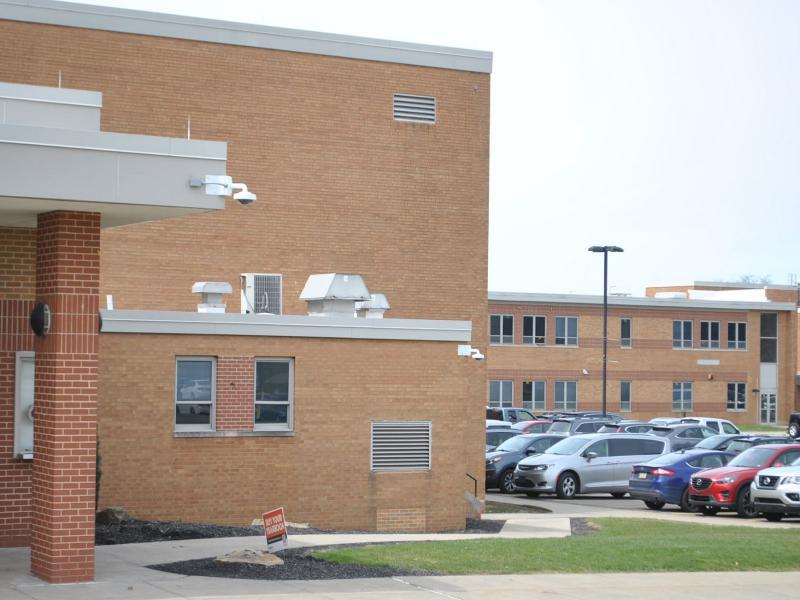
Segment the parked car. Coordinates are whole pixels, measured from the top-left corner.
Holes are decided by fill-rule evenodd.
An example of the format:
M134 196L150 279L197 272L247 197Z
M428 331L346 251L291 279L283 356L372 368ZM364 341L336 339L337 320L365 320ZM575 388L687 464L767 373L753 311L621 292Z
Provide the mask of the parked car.
M513 424L519 421L536 420L536 417L529 410L521 408L503 407L486 407L486 418L489 419L509 422Z
M680 418L672 417L658 417L649 420L649 423L659 426L668 426L680 424L681 420Z
M648 433L652 430L653 426L652 424L642 421L626 420L622 420L616 423L611 422L603 425L598 431L598 433Z
M505 421L494 420L490 419L486 419L486 425L487 429L492 428L505 428L507 429L512 427L512 423Z
M729 443L726 450L737 454L752 447L759 445L793 443L792 439L788 437L777 436L755 435L751 436L741 435Z
M616 498L624 497L628 490L628 476L633 465L644 463L659 455L669 452L669 444L667 440L644 434L614 434L578 435L566 438L552 446L543 454L523 459L518 463L514 475L514 483L519 491L533 497L541 493L555 493L562 499L572 498L577 494L607 492Z
M790 415L787 430L787 435L793 439L797 439L800 438L800 412L792 412Z
M508 428L496 428L487 428L486 435L486 453L494 450L503 442L510 438L520 435L519 431Z
M699 509L703 514L713 515L722 510L735 510L741 518L755 517L756 511L751 499L751 483L759 471L766 468L782 466L790 464L800 457L800 444L771 444L752 447L739 454L724 467L707 470L692 477L689 489L689 504Z
M680 423L697 424L710 428L717 434L723 433L732 434L741 434L741 430L729 420L715 418L697 417L688 417L680 419Z
M779 521L785 517L795 517L800 516L800 459L796 459L790 466L769 468L759 471L751 485L751 495L755 511L762 514L769 521Z
M550 427L548 428L547 433L556 433L564 435L572 435L584 433L593 433L598 431L607 421L589 418L566 417L554 419Z
M616 422L622 420L623 416L610 412L606 412L605 417L601 411L585 411L581 412L561 412L547 413L543 416L550 419L561 418L586 418L599 419L608 422Z
M690 511L688 487L690 480L693 475L704 469L720 467L725 465L736 455L729 453L709 450L694 452L681 450L660 456L645 464L635 465L632 470L629 481L629 493L632 498L641 499L648 508L658 511L667 504L676 504L684 511Z
M521 434L510 438L503 442L493 451L486 453L486 467L485 488L498 488L504 493L513 493L516 489L514 483L514 471L518 461L526 457L542 453L555 443L564 439L562 435L534 434Z
M732 442L745 436L734 434L719 434L704 439L691 448L687 449L687 452L696 452L710 450L718 450L722 451L727 449Z
M704 439L716 435L713 430L698 425L688 424L677 424L669 426L654 426L650 432L651 434L668 439L673 451L694 446Z
M550 420L535 420L531 421L520 421L512 425L512 428L518 430L523 433L543 433L547 431L552 423Z

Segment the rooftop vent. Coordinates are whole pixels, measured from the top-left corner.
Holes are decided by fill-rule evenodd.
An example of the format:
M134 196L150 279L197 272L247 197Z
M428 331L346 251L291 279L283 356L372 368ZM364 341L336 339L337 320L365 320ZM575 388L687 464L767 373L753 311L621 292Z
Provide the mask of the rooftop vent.
M397 93L393 97L393 111L394 119L400 121L425 123L432 124L436 124L436 101L435 97L410 95Z
M655 292L655 299L688 299L688 293L679 291L670 291L668 292Z
M362 277L356 274L346 274L331 273L327 274L314 274L309 277L299 298L306 301L308 305L308 315L313 316L326 316L355 317L356 307L356 302L370 301L371 297Z
M381 293L376 293L374 294L370 294L371 299L367 301L356 302L355 305L356 310L359 317L374 318L383 318L384 312L391 308L385 295Z
M226 305L223 301L223 295L232 293L232 288L230 284L226 282L196 282L192 287L192 293L200 293L202 298L202 302L196 306L199 313L225 313Z

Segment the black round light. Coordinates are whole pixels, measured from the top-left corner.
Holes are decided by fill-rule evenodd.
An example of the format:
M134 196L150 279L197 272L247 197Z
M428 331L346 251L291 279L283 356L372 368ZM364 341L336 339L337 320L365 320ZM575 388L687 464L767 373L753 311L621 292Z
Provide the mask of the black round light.
M37 303L34 308L31 314L30 319L31 328L36 335L40 337L45 337L49 332L51 325L51 310L48 304L44 303Z

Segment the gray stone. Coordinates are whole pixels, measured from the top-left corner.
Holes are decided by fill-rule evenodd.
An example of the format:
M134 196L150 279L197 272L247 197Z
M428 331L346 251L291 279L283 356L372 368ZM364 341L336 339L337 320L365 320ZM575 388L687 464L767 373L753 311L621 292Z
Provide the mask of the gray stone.
M96 522L102 524L117 524L130 519L130 516L123 507L109 507L97 513L96 518Z
M284 564L284 561L276 555L270 553L265 551L260 551L249 549L243 549L234 551L216 558L216 562L229 563L235 563L258 564L262 565L266 567L280 565Z

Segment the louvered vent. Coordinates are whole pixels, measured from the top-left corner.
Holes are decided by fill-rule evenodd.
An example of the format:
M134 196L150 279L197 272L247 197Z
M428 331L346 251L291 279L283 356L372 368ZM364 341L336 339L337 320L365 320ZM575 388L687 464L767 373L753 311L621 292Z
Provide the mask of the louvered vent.
M431 468L431 422L398 421L372 422L371 471L427 470Z
M435 97L423 96L418 96L403 94L394 94L393 101L393 109L394 119L399 121L416 122L434 124L436 123L436 101Z
M260 274L251 273L242 275L242 313L271 314L282 314L282 276L278 274Z

